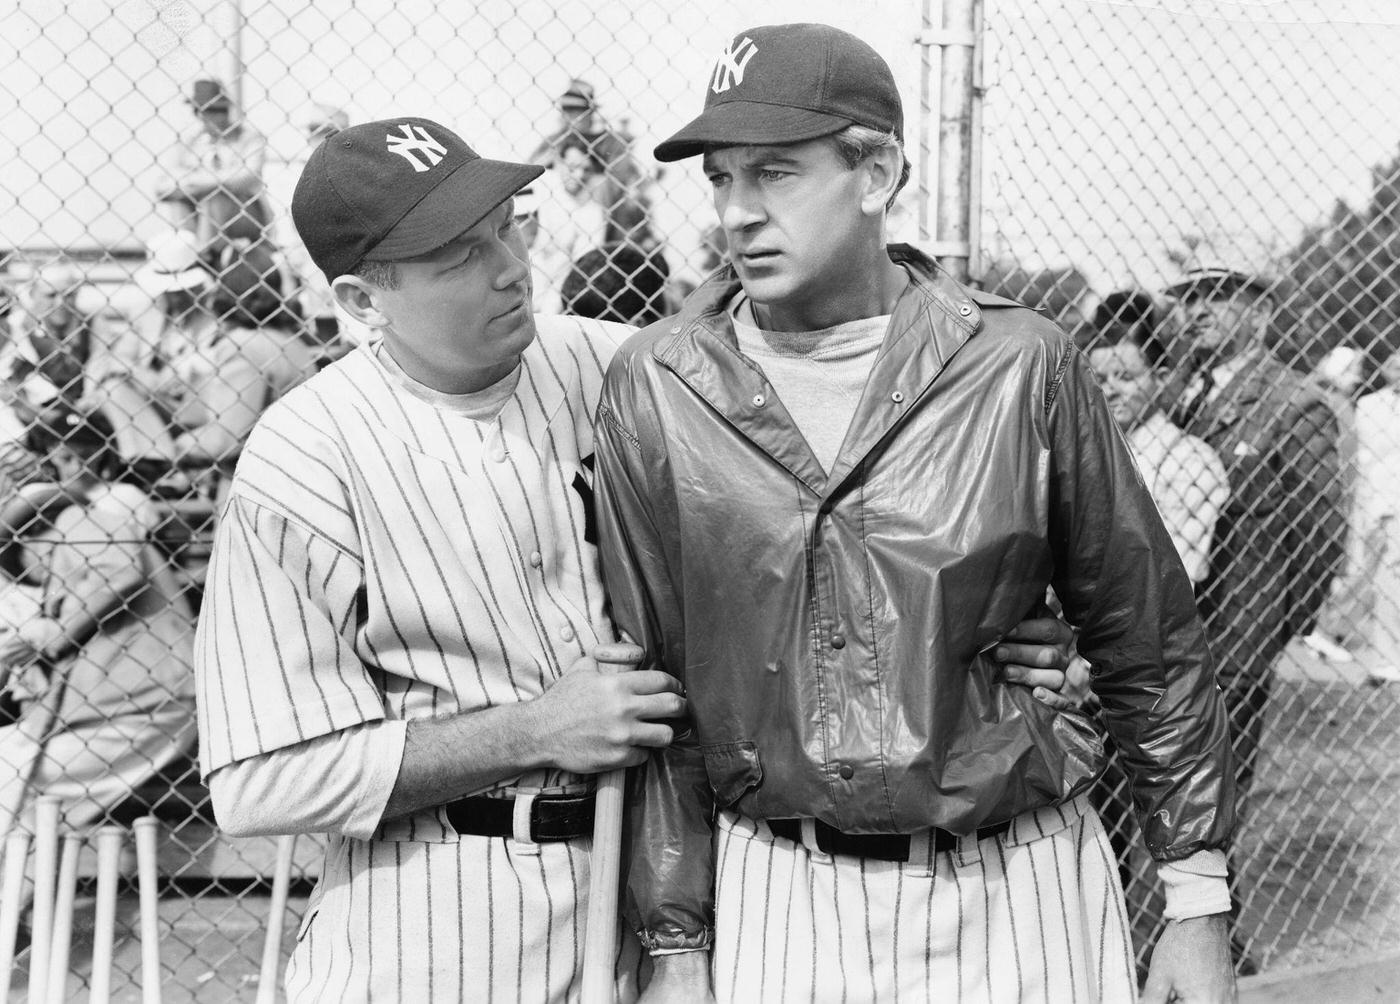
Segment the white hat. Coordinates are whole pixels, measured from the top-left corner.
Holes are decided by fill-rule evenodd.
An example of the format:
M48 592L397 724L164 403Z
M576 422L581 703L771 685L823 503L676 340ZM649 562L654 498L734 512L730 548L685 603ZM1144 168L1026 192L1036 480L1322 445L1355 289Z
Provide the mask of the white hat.
M193 233L180 230L166 233L152 239L148 246L148 263L136 272L134 278L138 285L152 296L167 292L191 289L208 285L212 277L200 262L198 245Z

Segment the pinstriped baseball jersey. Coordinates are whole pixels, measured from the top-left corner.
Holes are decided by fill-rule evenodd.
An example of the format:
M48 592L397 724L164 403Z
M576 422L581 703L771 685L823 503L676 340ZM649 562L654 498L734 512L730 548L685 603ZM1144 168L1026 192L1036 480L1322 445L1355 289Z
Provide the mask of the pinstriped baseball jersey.
M224 765L368 722L469 711L537 697L602 636L611 639L591 531L591 423L605 366L631 328L570 318L540 318L537 338L524 353L515 390L494 421L477 421L462 413L460 400L411 384L377 358L375 346L359 349L286 396L264 415L244 451L217 537L195 646L202 770L206 775ZM375 868L347 867L323 880L349 884L318 902L325 935L346 944L348 915L326 923L327 908L362 909L369 899L405 895L422 911L422 892L399 888L378 865L404 858L445 868L450 863L398 842L458 843L441 810L430 809L388 823L369 842L332 840L348 861L375 862ZM551 912L528 922L572 936L575 906L586 890L587 866L551 848L528 859L534 895L502 895L492 908L506 932L515 903L547 903ZM379 964L371 977L364 970L375 951L384 964L399 950L399 967L460 963L458 953L432 952L397 930L388 943L362 944L340 985L356 988L346 999L393 989L403 973ZM450 866L468 872L505 867L501 840L464 837ZM504 783L552 790L582 779L559 770L539 770ZM491 922L468 933L480 942L462 952L475 959L496 958ZM442 908L458 914L449 883ZM476 901L464 909L478 915L487 905ZM309 986L326 985L314 972Z

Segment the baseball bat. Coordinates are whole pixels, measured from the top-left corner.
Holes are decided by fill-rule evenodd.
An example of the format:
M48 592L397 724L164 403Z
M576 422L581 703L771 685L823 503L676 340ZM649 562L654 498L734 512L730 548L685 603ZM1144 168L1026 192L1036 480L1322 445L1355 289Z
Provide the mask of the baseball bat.
M34 895L32 906L31 944L28 989L28 1000L40 1002L46 1000L54 911L54 899L58 849L58 833L61 803L57 797L46 795L36 798L34 805Z
M8 834L5 841L3 884L0 884L0 989L8 993L13 966L15 941L18 929L30 836L26 831L15 829Z
M93 1004L107 1004L110 997L113 946L115 935L117 889L124 831L118 826L105 826L98 830L96 839L97 857L97 885L89 1001Z
M61 1004L65 1000L79 856L83 841L79 834L69 833L64 837L57 884L47 982L47 1004ZM39 963L36 958L30 965ZM35 1004L44 1004L36 1000Z
M256 1004L274 1004L276 998L283 926L287 904L296 835L281 835L278 840L266 936L262 955Z
M598 776L595 799L595 818L590 870L590 897L587 918L580 1004L615 1004L615 961L617 952L618 902L626 769L616 769ZM638 646L623 644L598 645L593 655L600 672L621 672L636 666L644 654Z
M158 820L152 816L144 816L133 821L137 861L140 914L140 932L142 955L142 1004L161 1004L161 976L157 856Z

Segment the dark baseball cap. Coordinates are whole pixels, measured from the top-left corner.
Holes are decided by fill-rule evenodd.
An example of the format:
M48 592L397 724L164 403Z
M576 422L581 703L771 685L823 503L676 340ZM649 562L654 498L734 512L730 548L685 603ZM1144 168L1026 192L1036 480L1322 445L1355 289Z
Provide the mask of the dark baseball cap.
M297 184L292 201L293 222L312 260L330 280L352 272L364 261L398 262L431 252L467 231L544 171L541 166L484 159L448 128L424 118L404 117L353 125L325 141L313 152Z
M805 23L758 27L737 33L720 56L708 78L704 112L654 149L658 161L668 162L702 154L706 145L784 144L802 142L834 133L855 124L903 136L903 106L888 63L869 45L853 35L827 25Z

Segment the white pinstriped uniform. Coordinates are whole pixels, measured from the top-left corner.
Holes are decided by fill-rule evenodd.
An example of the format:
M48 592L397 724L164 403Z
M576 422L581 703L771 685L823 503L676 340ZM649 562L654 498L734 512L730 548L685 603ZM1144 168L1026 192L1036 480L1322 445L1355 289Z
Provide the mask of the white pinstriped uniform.
M719 1001L861 1002L946 1000L967 1004L1027 1002L1126 1002L1136 999L1137 987L1130 938L1113 852L1098 817L1082 795L1066 804L1025 813L999 838L961 840L956 850L934 853L926 832L913 836L909 863L828 855L773 836L765 824L722 811L716 831L717 859L714 989Z
M592 419L606 363L631 328L569 318L537 318L539 336L525 352L517 389L494 422L478 422L453 409L451 398L407 386L363 347L286 396L265 414L246 446L218 533L196 645L202 770L207 774L227 764L366 723L473 710L537 697L602 636L611 639L581 485L591 484ZM572 996L581 959L588 875L587 841L528 846L505 838L459 837L435 808L387 823L368 841L334 836L287 974L290 1000L563 1000ZM517 786L566 791L579 777L546 769L515 779Z

